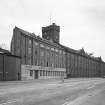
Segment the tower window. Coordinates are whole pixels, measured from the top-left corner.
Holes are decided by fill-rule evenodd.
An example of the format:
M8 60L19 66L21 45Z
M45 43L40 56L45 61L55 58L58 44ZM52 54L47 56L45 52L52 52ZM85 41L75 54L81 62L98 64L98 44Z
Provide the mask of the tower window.
M37 50L35 50L35 55L37 55Z

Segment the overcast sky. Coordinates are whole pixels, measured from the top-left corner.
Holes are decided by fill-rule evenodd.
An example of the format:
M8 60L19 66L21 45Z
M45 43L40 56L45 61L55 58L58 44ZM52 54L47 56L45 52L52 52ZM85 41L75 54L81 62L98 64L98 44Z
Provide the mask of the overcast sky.
M104 45L105 39L105 0L0 0L0 44L5 43L9 47L13 32L13 28L16 26L30 32L34 32L37 35L42 35L41 31L41 27L50 25L50 16L51 18L51 22L56 24L60 26L60 43L77 50L82 48L83 47L84 48L86 52L90 53L94 52L94 56L102 56L103 60L105 60L105 49Z

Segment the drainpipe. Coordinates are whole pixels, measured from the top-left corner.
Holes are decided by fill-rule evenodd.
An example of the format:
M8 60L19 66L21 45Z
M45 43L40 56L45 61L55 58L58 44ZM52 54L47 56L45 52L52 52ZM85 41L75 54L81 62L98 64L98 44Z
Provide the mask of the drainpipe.
M3 82L5 79L5 55L3 53Z

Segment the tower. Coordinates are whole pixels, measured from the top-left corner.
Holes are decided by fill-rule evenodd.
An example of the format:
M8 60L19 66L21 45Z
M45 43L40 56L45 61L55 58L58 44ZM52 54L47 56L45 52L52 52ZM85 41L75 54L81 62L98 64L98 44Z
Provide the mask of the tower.
M59 43L60 35L59 34L60 30L60 26L58 26L54 23L52 23L52 25L46 27L42 27L42 37L45 39L53 41L55 43Z

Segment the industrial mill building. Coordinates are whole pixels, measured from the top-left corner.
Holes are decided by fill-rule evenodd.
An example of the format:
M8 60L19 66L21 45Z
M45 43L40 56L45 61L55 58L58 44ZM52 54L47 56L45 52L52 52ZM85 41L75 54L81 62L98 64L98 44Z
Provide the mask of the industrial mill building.
M101 57L94 57L85 52L84 49L79 50L75 50L60 44L60 26L57 26L54 22L53 24L45 27L42 27L42 38L38 36L37 36L33 33L28 32L17 27L15 27L13 31L13 35L11 43L11 52L13 55L20 56L21 58L21 80L34 79L42 79L55 78L59 78L81 77L100 77L105 75L105 64L102 60Z

